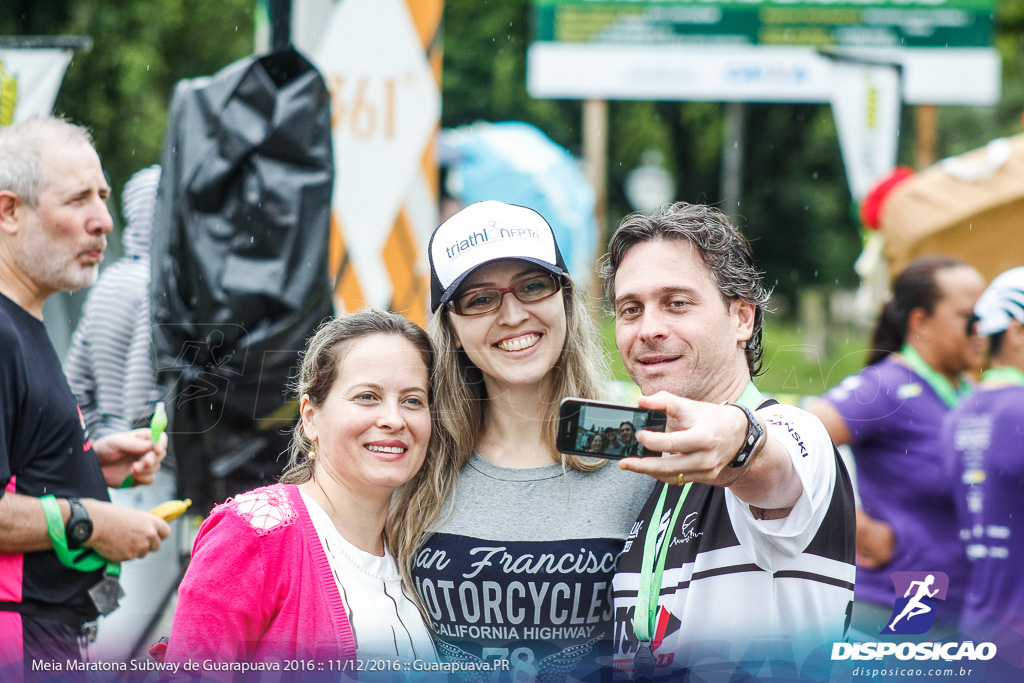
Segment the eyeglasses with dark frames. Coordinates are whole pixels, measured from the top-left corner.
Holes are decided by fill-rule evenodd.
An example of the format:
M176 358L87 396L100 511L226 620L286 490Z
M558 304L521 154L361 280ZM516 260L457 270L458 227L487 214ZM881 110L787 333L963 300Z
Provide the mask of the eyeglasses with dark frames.
M515 282L506 288L483 288L470 290L453 298L446 304L450 311L461 316L478 316L497 310L502 304L505 294L512 293L519 302L526 304L538 302L549 298L559 292L562 286L561 278L552 274L541 274L531 276Z

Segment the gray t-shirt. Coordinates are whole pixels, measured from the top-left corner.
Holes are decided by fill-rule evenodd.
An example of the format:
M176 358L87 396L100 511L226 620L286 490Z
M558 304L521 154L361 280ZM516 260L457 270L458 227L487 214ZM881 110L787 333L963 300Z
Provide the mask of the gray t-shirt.
M454 499L449 501L440 525L417 556L415 575L417 589L429 613L442 656L453 662L508 661L496 664L502 680L515 680L515 673L569 675L581 679L597 669L599 656L609 656L613 622L611 581L625 538L655 483L653 478L620 470L614 461L588 474L554 464L537 468L513 469L494 466L475 452L460 473Z

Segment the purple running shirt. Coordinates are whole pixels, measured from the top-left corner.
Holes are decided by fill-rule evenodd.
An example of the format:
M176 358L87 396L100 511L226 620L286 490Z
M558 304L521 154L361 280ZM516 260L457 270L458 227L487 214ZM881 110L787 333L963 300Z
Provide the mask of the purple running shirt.
M943 427L943 442L951 477L956 483L956 500L960 531L971 566L962 622L964 634L991 639L1000 647L1024 641L1024 581L1021 574L1024 557L1024 387L1012 385L978 391L968 397L946 417Z
M943 418L949 409L925 380L904 365L889 357L847 378L824 395L843 418L850 433L861 506L869 515L890 525L897 539L891 562L876 571L858 566L854 596L859 600L888 605L894 602L894 585L889 574L899 571L943 571L950 577L946 600L937 604L936 618L955 625L959 619L969 570L960 545L954 503L954 481L950 478L940 454L940 432Z

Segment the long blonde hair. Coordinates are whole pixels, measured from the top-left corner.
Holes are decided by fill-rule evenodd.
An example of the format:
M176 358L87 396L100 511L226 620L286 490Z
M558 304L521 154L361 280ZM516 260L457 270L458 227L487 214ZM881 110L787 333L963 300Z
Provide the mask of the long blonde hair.
M457 349L447 307L441 307L427 327L436 353L432 403L437 450L430 458L439 465L431 474L429 485L411 486L411 482L398 491L388 529L388 539L397 557L403 581L411 586L415 554L440 516L445 502L453 495L459 472L468 461L483 431L487 393L482 372L470 360L464 349ZM554 375L545 418L544 436L551 452L556 453L555 442L559 404L564 397L600 398L602 380L608 376L607 361L600 347L587 293L564 276L562 293L566 315L566 338L562 352L552 371ZM604 465L605 461L560 454L556 462L580 471L593 471Z
M308 342L293 390L298 398L307 393L314 405L321 406L333 387L345 355L354 342L364 337L376 334L400 336L414 345L422 357L430 376L430 403L432 430L426 457L420 469L411 479L396 490L392 512L385 527L387 545L401 570L403 583L419 604L411 573L413 558L423 527L416 520L436 520L443 499L435 494L458 468L450 436L440 427L434 398L437 394L435 379L435 353L426 332L397 313L375 310L364 310L325 322ZM317 461L309 458L312 446L299 419L294 429L289 464L280 481L286 484L299 484L312 480Z

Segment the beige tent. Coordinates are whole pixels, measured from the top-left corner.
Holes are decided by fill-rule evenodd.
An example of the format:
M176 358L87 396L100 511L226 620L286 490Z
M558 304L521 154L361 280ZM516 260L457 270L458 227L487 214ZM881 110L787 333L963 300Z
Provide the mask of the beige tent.
M989 280L1009 268L1024 265L1024 134L994 141L986 147L937 163L896 186L884 201L880 217L880 226L885 238L884 253L889 263L889 273L894 276L918 256L930 253L942 253L962 258L976 267Z

